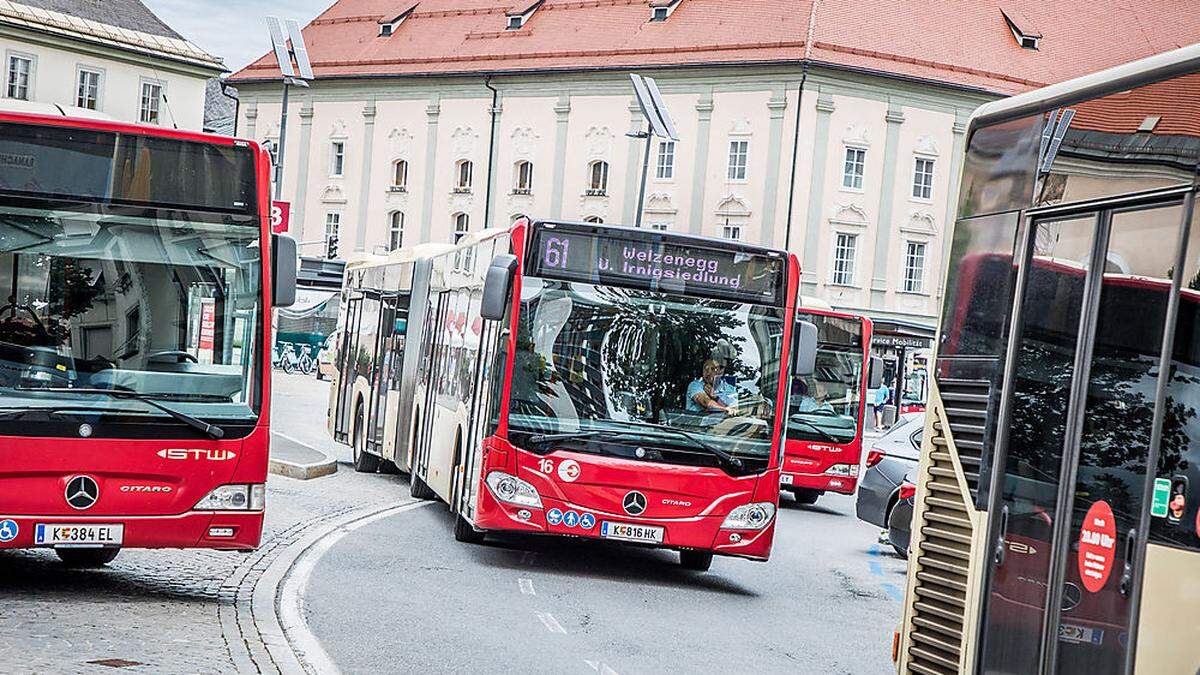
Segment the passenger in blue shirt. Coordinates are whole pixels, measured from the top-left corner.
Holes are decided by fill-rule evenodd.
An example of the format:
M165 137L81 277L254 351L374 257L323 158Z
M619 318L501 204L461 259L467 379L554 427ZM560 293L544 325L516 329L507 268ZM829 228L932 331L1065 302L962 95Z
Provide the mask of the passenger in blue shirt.
M723 364L714 359L708 359L703 366L702 377L692 382L687 389L686 409L691 412L721 412L728 413L735 407L737 400L736 388L723 379L725 368Z

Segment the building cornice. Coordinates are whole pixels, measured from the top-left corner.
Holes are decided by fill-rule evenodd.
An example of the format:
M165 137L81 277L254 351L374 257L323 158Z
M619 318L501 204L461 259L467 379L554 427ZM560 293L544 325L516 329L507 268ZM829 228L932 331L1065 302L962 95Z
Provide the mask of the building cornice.
M125 62L132 65L147 66L147 59L154 59L154 67L164 71L207 79L229 71L225 68L176 57L152 50L138 48L111 41L94 40L86 37L67 35L62 32L12 22L0 15L0 36L71 52L89 54L97 57Z

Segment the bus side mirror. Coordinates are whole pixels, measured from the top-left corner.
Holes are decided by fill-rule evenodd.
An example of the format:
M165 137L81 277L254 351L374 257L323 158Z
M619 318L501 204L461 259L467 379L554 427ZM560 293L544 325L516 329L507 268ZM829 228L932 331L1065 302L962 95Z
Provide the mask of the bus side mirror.
M806 377L811 375L815 372L818 342L818 330L815 324L805 321L797 321L795 328L797 332L796 351L793 357L793 375L800 377Z
M290 307L296 302L296 295L298 267L297 246L296 241L289 236L280 234L271 234L272 256L272 306L277 307Z
M869 358L868 367L868 378L867 389L874 390L882 386L883 382L884 362L882 358L877 356L873 356Z
M488 269L484 284L481 306L481 315L483 319L499 321L503 319L509 304L511 290L517 267L517 258L510 254L499 254L493 259Z

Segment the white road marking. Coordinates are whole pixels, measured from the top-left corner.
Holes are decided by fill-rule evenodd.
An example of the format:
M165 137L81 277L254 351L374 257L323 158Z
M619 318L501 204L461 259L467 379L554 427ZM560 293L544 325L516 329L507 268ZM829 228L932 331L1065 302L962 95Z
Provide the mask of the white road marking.
M279 622L287 642L303 663L315 672L335 674L339 672L332 659L309 628L304 617L304 595L310 575L323 555L348 533L386 517L432 504L432 501L409 501L363 517L340 526L319 539L304 550L289 569L278 591L277 603Z
M585 659L585 663L594 671L602 674L600 675L618 675L617 671L601 661Z
M546 628L552 633L566 634L566 630L562 626L553 616L553 615L547 612L538 612L536 615Z
M532 580L527 578L521 578L518 580L521 593L528 595L536 595Z

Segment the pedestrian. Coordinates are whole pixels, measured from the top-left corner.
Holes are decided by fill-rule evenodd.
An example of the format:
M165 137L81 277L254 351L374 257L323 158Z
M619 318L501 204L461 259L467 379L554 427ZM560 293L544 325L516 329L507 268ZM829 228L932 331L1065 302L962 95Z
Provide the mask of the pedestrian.
M873 397L872 401L875 420L875 429L883 429L883 410L887 400L888 394L888 388L882 385L873 392Z

